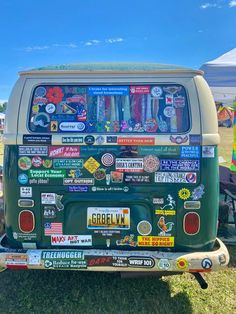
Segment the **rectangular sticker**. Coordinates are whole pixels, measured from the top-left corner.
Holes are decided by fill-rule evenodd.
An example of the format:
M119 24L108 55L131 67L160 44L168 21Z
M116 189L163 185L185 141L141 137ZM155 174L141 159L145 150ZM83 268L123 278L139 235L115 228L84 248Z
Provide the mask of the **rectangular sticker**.
M92 235L59 235L61 236L56 235L52 235L51 238L51 245L62 246L92 246Z
M19 146L18 150L19 154L19 156L47 156L48 154L48 147L46 146Z
M83 160L81 159L53 159L53 166L54 168L69 169L78 169L83 168Z
M54 169L46 170L35 170L31 169L28 171L29 177L30 178L64 178L66 175L66 170L52 170Z
M83 143L83 137L72 137L66 136L68 137L62 137L62 143Z
M155 182L158 183L196 183L197 179L197 174L193 172L156 172L155 175Z
M166 159L162 159L164 160L160 160L160 170L165 171L199 171L200 169L200 161L198 160L182 160Z
M129 95L129 90L128 86L91 86L89 87L88 88L88 95L91 96L103 96L120 95Z
M154 236L138 236L138 246L143 247L174 247L174 237Z
M47 205L56 204L56 194L54 193L41 193L41 204Z
M116 170L120 171L129 172L143 172L143 158L116 158L116 165L115 163Z
M61 250L59 251L42 251L42 261L45 268L52 269L76 269L87 268L87 264L85 260L84 259L83 252L79 251L75 251Z
M23 135L23 144L51 144L52 140L52 136L50 135Z
M180 152L180 157L183 158L187 158L200 159L200 146L181 146L180 149L181 149Z
M145 85L143 86L130 86L130 93L133 94L150 94L150 86L145 86Z
M205 158L214 158L215 156L215 151L214 146L202 146L202 157Z
M52 158L58 158L62 157L71 158L75 158L80 157L80 147L78 146L50 146L49 149L49 157Z
M63 185L94 185L94 178L64 178L63 181Z
M88 192L88 186L68 186L68 191L71 192Z
M45 236L61 234L63 234L62 229L62 223L58 223L54 222L55 223L48 223L48 222L44 224L44 232Z
M119 137L118 140L118 144L121 145L155 145L155 138L146 138L130 137Z
M157 215L172 216L176 215L176 210L169 210L157 209L159 210L155 210L155 214Z
M88 207L87 210L87 225L88 229L110 229L125 230L130 229L130 209L128 208L110 207Z
M8 254L10 255L6 255L6 257L5 262L7 266L27 266L27 259L28 259L27 255L23 254L22 255L18 254Z
M20 197L31 198L32 196L32 187L28 187L24 186L25 187L20 187Z
M150 183L150 175L142 174L136 174L128 175L130 174L125 174L124 181L124 182L129 183L137 183L135 184L142 183Z

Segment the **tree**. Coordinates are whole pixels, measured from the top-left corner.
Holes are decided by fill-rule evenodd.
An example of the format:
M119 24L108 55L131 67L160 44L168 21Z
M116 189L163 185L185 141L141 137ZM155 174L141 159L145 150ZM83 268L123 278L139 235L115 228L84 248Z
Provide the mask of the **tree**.
M7 105L7 102L3 102L5 103L0 104L0 113L5 113Z

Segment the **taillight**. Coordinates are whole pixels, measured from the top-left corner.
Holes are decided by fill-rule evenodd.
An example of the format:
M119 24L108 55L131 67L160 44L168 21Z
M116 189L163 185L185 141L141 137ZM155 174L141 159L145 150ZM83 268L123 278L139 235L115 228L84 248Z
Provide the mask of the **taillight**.
M35 220L33 212L28 210L24 210L19 213L18 220L19 229L24 233L29 233L33 231L35 227Z
M197 213L193 212L188 212L190 213L185 214L183 222L183 228L185 233L189 235L194 235L198 233L200 229L200 217Z

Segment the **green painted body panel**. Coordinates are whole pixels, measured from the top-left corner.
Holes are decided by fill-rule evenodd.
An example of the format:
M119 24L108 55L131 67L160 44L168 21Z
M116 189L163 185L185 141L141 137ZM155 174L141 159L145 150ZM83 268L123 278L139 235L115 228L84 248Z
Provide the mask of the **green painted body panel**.
M127 157L121 150L121 146L80 146L80 157L83 161L83 165L78 176L78 180L85 178L94 180L94 185L89 184L67 185L62 177L72 178L74 174L68 169L64 169L59 178L44 178L51 172L45 172L46 168L42 166L38 168L32 167L26 170L19 169L18 162L20 158L17 145L6 145L5 150L4 173L4 191L6 218L6 232L10 245L14 247L22 247L22 242L36 243L37 248L67 248L59 244L51 246L50 236L45 236L45 230L48 223L61 223L64 235L91 235L93 245L86 248L103 248L131 250L133 249L148 250L191 251L204 251L211 250L215 242L217 230L219 189L217 147L214 148L215 152L213 158L200 158L200 171L197 171L197 183L155 183L155 173L145 173L147 182L128 182L134 174L123 174L124 183L111 182L111 177L98 177L105 174L96 173L98 179L85 168L85 163L91 156L101 165L101 156L108 151L120 158ZM188 189L192 197L196 187L204 187L200 199L201 205L199 209L193 209L200 215L200 232L195 235L188 235L184 233L183 226L184 215L193 210L184 208L184 199L180 198L182 189ZM119 218L119 212L125 213L129 208L130 214L130 228L126 228L123 224L120 229L101 226L107 222L100 220L100 228L95 228L96 221L90 222L88 216L88 208L92 208L92 212L96 212L95 208L116 208L117 215L112 215ZM170 231L167 237L173 238L174 246L143 246L138 244L145 240L145 234L141 240L141 233L137 231L137 225L142 221L149 221L152 230L148 237L161 237L160 220L164 214L166 224L171 226ZM148 147L148 153L146 153L147 147L143 146L137 146L135 156L156 155L160 158L173 159L178 159L180 146L169 146L174 151L174 155L167 154L166 146ZM29 234L20 231L18 223L18 215L22 209L30 209L35 214L35 229ZM33 208L18 207L18 200L25 198L20 196L20 190L22 186L32 187L32 197L34 204ZM52 206L48 204L42 204L42 193L56 194L63 197L57 201ZM19 183L18 176L23 173L28 175L28 181L25 185ZM55 208L55 217L48 218L45 211ZM143 173L135 173L140 177L136 177L132 180L142 181ZM174 201L176 206L172 206L168 198L169 194ZM108 168L106 173L114 171L114 164ZM81 161L78 161L77 166L82 167ZM32 177L32 173L36 174L36 177ZM188 196L188 201L193 200ZM114 175L113 179L117 180Z

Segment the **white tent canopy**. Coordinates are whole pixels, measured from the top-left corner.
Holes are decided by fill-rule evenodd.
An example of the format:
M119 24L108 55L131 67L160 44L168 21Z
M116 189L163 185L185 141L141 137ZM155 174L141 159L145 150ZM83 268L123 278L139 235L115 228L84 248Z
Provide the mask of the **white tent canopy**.
M236 97L236 47L230 51L215 59L204 64L200 69L204 71L204 76L208 83L212 91L215 101L223 102L223 103L231 106Z

